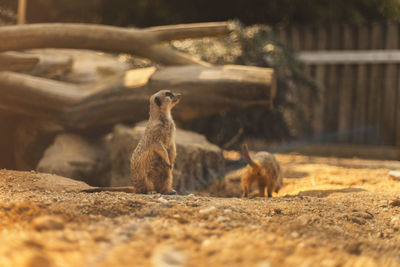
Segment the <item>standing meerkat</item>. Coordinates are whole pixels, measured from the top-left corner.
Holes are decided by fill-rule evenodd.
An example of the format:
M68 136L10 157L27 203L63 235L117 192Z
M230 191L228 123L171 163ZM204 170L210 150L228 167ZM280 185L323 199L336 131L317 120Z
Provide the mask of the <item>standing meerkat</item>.
M273 155L267 152L263 151L256 153L254 157L254 160L250 157L247 145L243 144L242 148L242 152L243 158L248 164L244 173L241 179L242 189L242 197L247 197L250 190L252 186L255 181L258 185L260 197L265 195L265 187L267 187L267 191L268 197L271 197L273 191L277 193L282 186L282 178L280 164Z
M172 194L176 193L172 187L172 172L176 156L175 135L176 128L171 113L172 108L179 103L182 94L174 93L168 90L161 90L150 97L150 115L145 130L144 134L140 140L131 157L130 165L131 169L131 181L136 193L145 193L153 191L164 194Z
M89 193L107 191L135 193L146 193L155 191L164 194L174 194L176 193L172 186L172 173L176 156L175 135L176 128L171 113L171 109L181 100L181 94L172 92L168 90L162 90L150 96L150 115L144 133L132 154L130 162L132 186L118 187L100 187L82 190Z

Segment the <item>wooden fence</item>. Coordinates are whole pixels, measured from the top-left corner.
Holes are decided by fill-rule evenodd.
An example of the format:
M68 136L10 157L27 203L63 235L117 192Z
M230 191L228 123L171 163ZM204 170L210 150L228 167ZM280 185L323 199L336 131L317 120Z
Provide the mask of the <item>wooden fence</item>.
M324 141L362 144L400 146L400 23L372 23L368 25L338 25L275 27L274 32L283 42L293 47L305 61L304 71L319 82L325 88L320 102L313 102L310 96L310 92L303 92L303 100L308 109L306 114L312 126L312 134L315 139L320 139Z

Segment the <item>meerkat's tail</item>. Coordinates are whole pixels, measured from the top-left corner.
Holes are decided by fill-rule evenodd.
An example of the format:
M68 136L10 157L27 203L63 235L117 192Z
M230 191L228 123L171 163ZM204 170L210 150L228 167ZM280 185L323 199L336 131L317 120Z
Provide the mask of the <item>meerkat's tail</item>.
M83 190L81 192L89 193L102 192L107 192L105 191L114 192L119 192L134 193L136 192L134 188L135 187L129 186L125 186L127 187L99 187Z
M255 166L256 164L250 156L248 149L248 148L247 144L243 144L242 147L242 154L243 160L247 163L252 166Z

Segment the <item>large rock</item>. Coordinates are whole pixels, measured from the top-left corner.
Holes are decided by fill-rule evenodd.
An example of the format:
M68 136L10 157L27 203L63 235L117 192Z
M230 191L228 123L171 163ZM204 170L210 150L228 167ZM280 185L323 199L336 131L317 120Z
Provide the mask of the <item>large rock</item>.
M37 165L37 170L41 172L54 174L87 182L89 184L95 186L108 186L110 169L109 153L107 147L107 143L105 139L95 140L89 140L74 134L60 134L55 139L53 144L47 148L42 158Z
M37 120L30 118L21 118L16 125L14 136L15 140L13 155L14 155L15 167L16 170L34 170L41 158L42 158L45 151L52 143L55 137L63 130L62 126L46 121Z
M177 129L176 136L177 157L175 163L173 187L180 193L184 193L199 190L216 181L218 177L223 175L225 168L225 162L222 154L222 150L217 146L208 142L204 136L193 132ZM129 164L131 155L133 151L144 132L146 124L142 123L132 128L122 125L115 126L110 146L111 154L111 162L112 168L110 186L122 186L130 184L130 169Z

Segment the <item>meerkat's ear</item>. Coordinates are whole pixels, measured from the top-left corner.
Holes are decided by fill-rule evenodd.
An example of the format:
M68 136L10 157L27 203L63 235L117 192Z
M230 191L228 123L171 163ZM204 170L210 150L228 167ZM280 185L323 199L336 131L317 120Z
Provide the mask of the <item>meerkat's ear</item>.
M154 102L158 105L156 106L161 107L161 100L157 97L155 97Z

